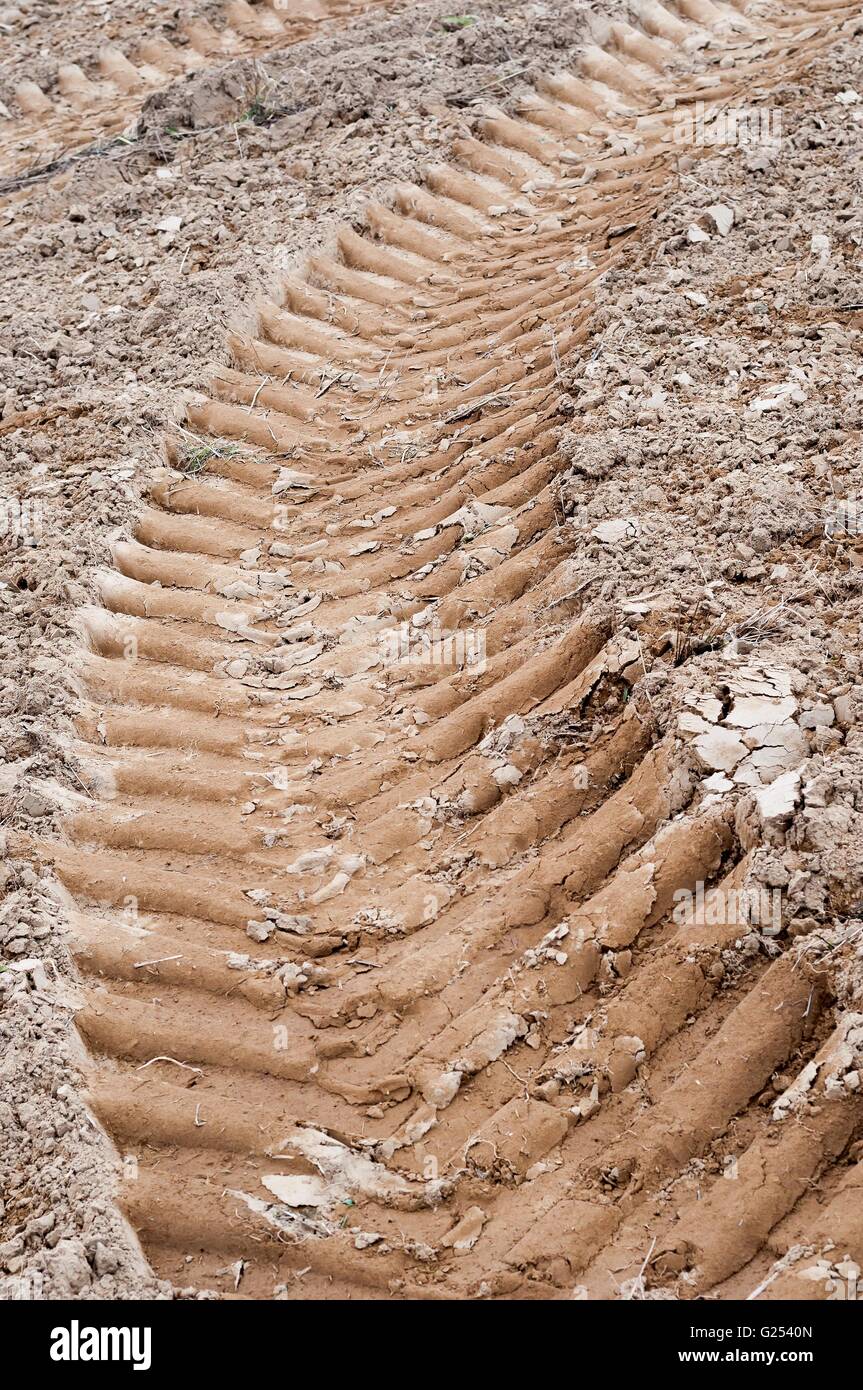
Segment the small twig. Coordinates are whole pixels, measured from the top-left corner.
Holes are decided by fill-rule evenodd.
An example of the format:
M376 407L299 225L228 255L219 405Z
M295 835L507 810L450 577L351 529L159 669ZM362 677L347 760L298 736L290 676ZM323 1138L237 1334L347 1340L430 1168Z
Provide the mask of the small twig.
M316 398L320 398L336 384L346 384L352 379L353 373L339 372L324 381L316 393Z
M656 1244L656 1238L655 1235L642 1264L638 1274L633 1282L632 1289L633 1297L638 1291L643 1302L644 1296L644 1273L652 1254Z
M159 1055L148 1060L148 1061L135 1069L139 1071L144 1069L157 1062L164 1062L171 1063L186 1070L199 1074L203 1074L203 1069L183 1063L174 1058L167 1055Z
M70 774L74 778L87 794L88 796L92 797L92 791L82 779L74 767L68 764L67 770Z
M573 590L556 599L551 601L548 605L549 609L559 606L578 596L590 585L602 577L599 573L585 580Z
M551 331L551 353L555 374L561 385L565 387L565 383L562 373L562 368L554 329L552 326Z
M527 1080L521 1077L505 1059L501 1056L500 1060L513 1077L524 1089L525 1095L525 1099L529 1101L529 1086Z
M649 676L645 661L640 635L636 629L634 629L637 645L638 645L641 662L645 677ZM645 684L644 692L647 698L655 718L655 711L649 689Z
M745 1301L754 1301L763 1292L802 1255L806 1252L806 1247L797 1245L792 1247L783 1257L776 1262L771 1271L759 1285L748 1294Z
M266 375L254 393L253 398L248 408L248 413L251 413L255 408L259 395L266 385L268 385L270 380L269 375Z

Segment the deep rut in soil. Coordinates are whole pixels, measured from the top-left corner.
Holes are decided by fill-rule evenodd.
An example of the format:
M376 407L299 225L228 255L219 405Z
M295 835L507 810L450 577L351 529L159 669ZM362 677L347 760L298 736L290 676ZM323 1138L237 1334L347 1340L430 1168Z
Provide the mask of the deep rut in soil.
M578 73L549 75L517 117L493 114L418 186L397 187L392 207L370 206L364 235L348 229L229 339L230 365L214 370L208 399L168 436L166 474L102 585L103 607L82 614L85 764L101 802L68 819L66 843L41 846L74 899L75 956L89 989L78 1023L92 1055L91 1104L126 1158L122 1202L157 1273L176 1283L233 1292L261 1297L286 1283L291 1297L511 1295L613 1297L644 1270L650 1226L651 1280L685 1296L758 1283L771 1267L770 1229L800 1201L803 1233L840 1226L848 1252L863 1257L857 1169L837 1171L829 1211L804 1205L815 1168L843 1152L860 1124L858 1099L829 1085L843 1027L830 1032L830 1000L788 954L757 958L726 988L720 958L741 932L735 918L681 926L673 913L678 891L707 881L721 902L746 879L747 861L724 803L681 813L669 739L656 736L649 705L625 699L645 657L632 632L589 614L569 583L559 494L560 360L588 349L592 288L661 205L674 180L674 122L684 104L715 106L788 77L840 33L851 7L797 6L757 18L710 0L684 0L675 8L642 4L641 27L612 23L607 48L586 48ZM770 1114L755 1099L819 1026L821 1106L813 1123L768 1133ZM745 1219L729 1228L725 1177L708 1178L689 1206L663 1203L661 1189L744 1118L733 1202ZM728 55L720 81L707 77L689 40L707 30ZM765 1297L817 1295L786 1272L768 1285ZM579 732L602 710L602 733L587 746Z

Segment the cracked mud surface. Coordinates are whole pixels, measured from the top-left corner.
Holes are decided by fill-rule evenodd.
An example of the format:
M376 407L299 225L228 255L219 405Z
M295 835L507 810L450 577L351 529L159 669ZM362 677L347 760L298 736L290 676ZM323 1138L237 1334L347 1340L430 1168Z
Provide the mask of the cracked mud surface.
M244 7L269 34L209 53L115 109L128 137L112 143L93 94L37 59L23 2L2 79L0 222L0 431L5 509L0 737L5 858L0 970L0 1285L29 1280L50 1297L457 1298L819 1298L862 1257L860 1065L863 1043L861 558L856 502L860 484L863 21L854 5L478 6L473 24L449 33L445 6L315 8L308 32L276 33L264 5ZM773 140L696 139L742 107L772 113ZM100 53L79 24L68 49L91 85ZM27 80L70 111L28 113L14 92ZM141 9L114 5L107 40L127 43Z

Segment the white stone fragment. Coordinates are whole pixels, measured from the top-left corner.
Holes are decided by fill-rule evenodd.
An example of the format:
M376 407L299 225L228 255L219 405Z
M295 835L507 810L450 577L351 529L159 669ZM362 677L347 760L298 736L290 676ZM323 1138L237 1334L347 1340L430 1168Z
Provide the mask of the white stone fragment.
M719 234L724 237L730 230L734 222L734 213L732 208L724 204L713 204L707 210L707 215L711 220Z

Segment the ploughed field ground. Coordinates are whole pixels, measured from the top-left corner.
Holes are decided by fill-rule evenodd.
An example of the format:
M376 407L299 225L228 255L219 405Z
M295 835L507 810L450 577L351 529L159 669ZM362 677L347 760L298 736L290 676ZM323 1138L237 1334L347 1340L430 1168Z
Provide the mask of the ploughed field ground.
M824 1L480 5L461 15L440 4L212 3L184 16L161 4L19 4L0 10L0 455L0 771L5 859L0 919L0 1290L28 1282L49 1297L826 1299L863 1259L863 1043L861 537L863 12Z

